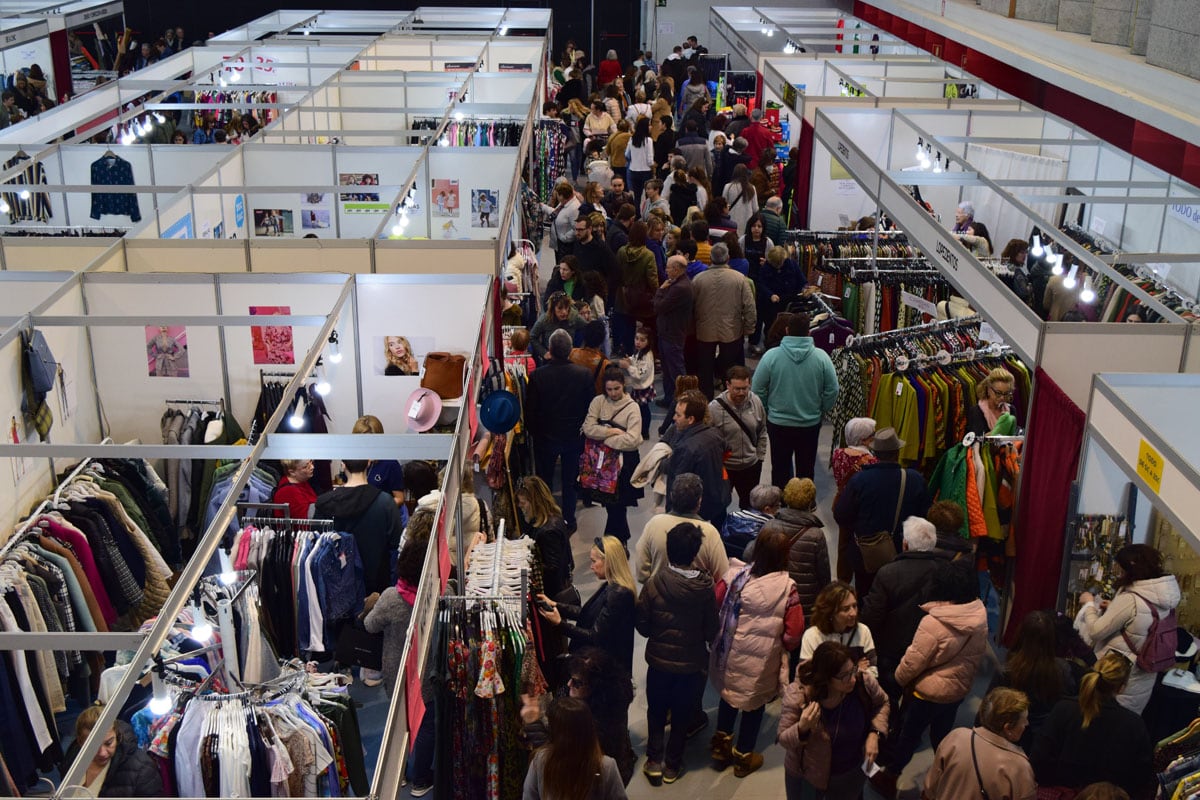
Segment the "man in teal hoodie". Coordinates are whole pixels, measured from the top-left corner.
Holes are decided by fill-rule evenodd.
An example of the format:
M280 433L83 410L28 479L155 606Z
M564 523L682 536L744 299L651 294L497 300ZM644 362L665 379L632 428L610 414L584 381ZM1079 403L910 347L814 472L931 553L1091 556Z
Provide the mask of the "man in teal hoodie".
M787 333L780 345L765 353L753 375L752 390L763 400L767 413L767 426L772 465L772 484L782 488L792 477L813 478L818 441L823 416L832 409L838 396L839 384L830 358L824 351L817 348L809 335L810 317L806 314L797 314L788 322Z

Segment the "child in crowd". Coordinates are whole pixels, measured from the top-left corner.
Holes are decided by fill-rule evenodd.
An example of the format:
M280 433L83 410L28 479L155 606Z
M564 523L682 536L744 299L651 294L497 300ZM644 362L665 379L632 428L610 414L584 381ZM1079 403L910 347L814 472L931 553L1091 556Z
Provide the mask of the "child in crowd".
M651 418L650 405L656 395L654 384L655 371L654 366L654 355L650 347L649 333L646 328L639 326L636 331L634 341L635 351L632 357L620 359L620 366L626 370L630 376L629 387L630 396L639 404L642 423L642 436L644 440L649 438L650 422Z
M529 341L528 331L524 329L513 330L510 339L510 353L505 356L506 365L523 364L527 375L535 369L536 363L533 357L528 353Z

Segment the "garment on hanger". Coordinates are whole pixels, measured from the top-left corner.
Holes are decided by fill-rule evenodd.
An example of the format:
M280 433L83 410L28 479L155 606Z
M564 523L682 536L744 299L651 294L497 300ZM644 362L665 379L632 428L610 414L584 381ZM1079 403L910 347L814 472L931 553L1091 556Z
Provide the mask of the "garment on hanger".
M23 190L28 193L28 198L23 198L20 192L5 192L3 196L9 208L9 218L11 223L30 221L47 222L52 216L49 195L43 191ZM2 165L6 171L28 162L21 174L11 179L9 183L31 185L47 183L45 169L40 161L33 161L26 155L18 154Z
M105 214L128 216L135 223L141 221L141 214L136 193L129 193L92 192L90 218L98 220ZM90 170L92 186L134 185L132 166L129 162L112 153L107 153L91 164Z

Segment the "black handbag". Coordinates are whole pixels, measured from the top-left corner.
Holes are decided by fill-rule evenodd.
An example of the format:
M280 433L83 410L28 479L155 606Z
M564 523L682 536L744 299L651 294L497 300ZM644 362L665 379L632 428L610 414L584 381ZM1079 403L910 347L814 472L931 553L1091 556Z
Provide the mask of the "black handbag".
M335 646L335 661L344 666L358 666L379 671L382 667L383 633L371 634L357 624L348 624L343 626Z

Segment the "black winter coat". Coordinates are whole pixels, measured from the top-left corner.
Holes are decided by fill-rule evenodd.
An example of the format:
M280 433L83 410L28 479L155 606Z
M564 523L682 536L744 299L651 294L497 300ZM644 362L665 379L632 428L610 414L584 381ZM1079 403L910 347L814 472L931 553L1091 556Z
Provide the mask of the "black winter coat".
M582 447L580 430L596 390L592 370L567 361L551 359L530 374L527 388L525 417L529 431L536 445L540 442L560 444L579 442Z
M557 601L558 597L564 590L573 585L573 575L574 565L569 538L565 523L562 518L556 518L546 522L543 526L526 531L537 547L543 568L543 591L550 598Z
M708 664L708 645L715 638L718 628L718 615L712 577L703 571L691 579L672 569L668 565L656 571L644 585L636 605L636 630L647 638L645 657L648 665L663 671L678 674L692 674L706 669Z
M674 429L664 438L673 450L669 459L666 483L667 495L669 500L675 478L680 474L693 473L699 476L704 486L699 514L702 518L711 522L719 520L729 501L729 488L723 473L724 439L717 429L705 423L697 423L681 431ZM668 504L668 511L679 513L693 513L694 509L673 509Z
M569 651L575 652L591 645L605 650L632 675L635 599L633 593L621 585L606 581L581 607L562 603L558 603L558 609L564 620L562 628L570 640Z
M921 619L926 615L919 606L929 599L927 595L929 581L939 563L947 560L941 553L906 551L898 554L895 560L879 569L869 592L865 598L860 599L859 621L869 626L880 658L885 665L896 666L913 639Z
M107 774L99 793L99 797L160 797L164 795L161 776L157 767L148 754L138 748L136 737L130 725L123 721L117 721L115 725L118 736L117 747L111 759ZM74 742L68 750L64 763L71 764L79 753L79 742Z
M403 531L401 518L392 496L370 485L337 488L318 497L315 506L316 518L333 518L336 530L350 533L353 537L363 564L366 594L381 592L395 584L394 565Z
M831 580L831 574L828 547L821 520L813 513L783 507L774 519L787 527L787 532L792 542L789 552L787 569L797 588L806 619L811 619L816 598L819 593Z
M1114 700L1104 702L1098 715L1085 731L1081 728L1082 714L1077 700L1065 699L1058 703L1036 737L1030 759L1038 784L1050 786L1063 786L1079 789L1094 782L1109 781L1121 787L1134 797L1146 796L1147 784L1153 782L1153 746L1145 724L1140 715L1122 707Z

